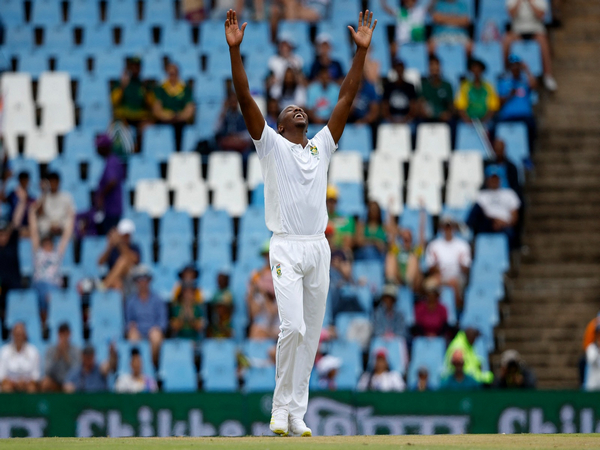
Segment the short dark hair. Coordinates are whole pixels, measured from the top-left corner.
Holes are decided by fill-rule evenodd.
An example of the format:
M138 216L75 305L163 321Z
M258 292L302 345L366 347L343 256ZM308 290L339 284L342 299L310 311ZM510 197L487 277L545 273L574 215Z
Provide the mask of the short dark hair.
M28 172L26 171L22 171L18 174L18 178L21 182L21 180L29 180L30 178L30 176Z
M137 347L133 347L131 350L131 357L138 356L142 355L141 354L140 351Z
M58 329L58 333L69 332L70 332L70 328L69 324L65 322L60 325Z
M60 181L60 176L58 172L52 171L47 174L47 178L49 181L53 180Z
M429 63L433 62L437 62L439 65L440 61L439 59L435 54L434 56L433 54L429 56Z

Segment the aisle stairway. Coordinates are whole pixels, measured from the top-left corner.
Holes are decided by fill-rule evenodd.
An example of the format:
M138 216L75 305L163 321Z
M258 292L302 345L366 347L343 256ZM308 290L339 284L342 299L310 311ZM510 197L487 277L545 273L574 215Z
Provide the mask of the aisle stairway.
M528 206L524 242L528 249L522 257L517 277L509 281L509 298L502 308L504 319L497 331L498 351L493 360L498 363L501 350L516 348L536 373L541 388L578 388L577 362L582 352L581 346L583 331L587 323L600 310L600 90L598 50L600 46L600 2L585 0L565 0L563 27L553 31L552 40L556 78L560 90L542 101L540 135L534 160L535 170L530 174L526 190Z

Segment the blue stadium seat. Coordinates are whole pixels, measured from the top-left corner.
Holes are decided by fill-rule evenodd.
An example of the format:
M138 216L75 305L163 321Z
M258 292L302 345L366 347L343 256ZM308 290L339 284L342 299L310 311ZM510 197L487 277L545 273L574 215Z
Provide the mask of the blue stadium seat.
M202 241L212 236L214 236L231 241L233 238L233 222L230 216L224 210L215 210L209 207L201 217L199 231L199 240Z
M417 337L413 340L412 349L412 358L409 367L407 379L408 387L412 390L416 388L418 377L418 372L421 367L426 368L428 372L428 384L432 390L438 389L440 383L443 370L446 345L443 338L421 337Z
M74 242L72 239L67 245L63 258L61 266L61 275L69 275L75 268L75 261ZM58 237L55 241L55 245L58 245L59 240Z
M175 14L175 6L173 2L169 0L146 0L144 3L144 16L143 21L150 25L169 25L175 22L176 19ZM177 25L184 24L185 26L185 21L180 21Z
M201 48L203 52L215 50L227 50L227 42L222 38L223 30L223 20L211 20L213 19L203 21L200 26L200 33L199 40Z
M35 345L42 342L42 335L39 306L37 296L34 290L29 289L25 290L12 290L8 292L7 297L5 327L10 330L17 322L23 322L25 325L29 342Z
M34 37L32 28L26 25L17 25L13 26L6 26L4 34L4 45L8 54L19 54L32 51L33 49Z
M499 286L503 281L503 271L502 262L488 261L479 262L478 260L475 260L471 268L470 275L470 283L474 285L477 284L487 284L495 286Z
M77 103L81 105L99 104L108 105L110 98L110 93L109 84L106 79L92 76L85 76L79 80L77 91Z
M32 189L37 186L39 186L40 180L40 174L38 162L33 159L21 157L17 157L9 160L9 164L12 174L11 178L5 189L7 195L17 184L17 178L20 172L27 172L30 177L30 182L29 184Z
M209 51L205 52L207 59L207 67L206 71L212 76L216 77L218 79L228 79L231 75L231 63L229 58L223 58L223 50L219 48L214 48Z
M264 191L264 184L260 183L252 190L251 195L251 206L260 206L264 207L265 202Z
M265 240L270 236L270 232L267 227L265 221L265 213L264 206L261 205L257 206L251 206L246 209L245 213L241 216L240 221L239 234L238 238L249 238L252 236L259 236Z
M456 147L457 151L467 150L472 151L479 151L484 159L489 159L489 156L487 152L486 147L482 141L475 128L472 124L459 123L457 128Z
M261 257L261 251L265 243L269 239L270 235L261 236L257 234L246 237L239 237L237 244L237 259L241 260L257 258Z
M218 116L213 112L222 106L222 102L205 103L201 102L197 105L196 120L196 127L199 140L210 140L214 139L215 132L218 122Z
M152 270L153 274L153 283L152 281L153 290L162 298L166 300L171 300L175 284L178 279L177 273L181 266L186 263L181 261L169 266L163 265L155 265Z
M419 240L420 216L421 212L416 209L405 208L399 218L399 224L401 228L405 228L410 230L412 234L414 244L417 245ZM426 212L425 227L425 239L428 243L432 239L434 235L432 216Z
M499 322L499 316L498 307L496 299L489 297L485 291L474 290L468 288L465 292L465 304L463 314L464 317L473 317L478 316L482 318L484 323L489 323L496 326Z
M505 2L499 2L496 0L480 0L479 9L479 17L497 17L505 23L509 22L510 18L507 7Z
M503 140L506 145L506 149L507 157L517 165L522 166L524 160L530 158L530 153L527 126L522 122L504 122L498 124L496 128L496 137Z
M154 125L144 129L143 135L141 154L149 158L153 158L158 161L166 161L175 150L175 137L173 127L168 125Z
M224 266L232 265L232 247L231 242L216 240L204 240L199 247L198 256L198 262L202 265L211 265L211 262L218 269Z
M225 84L222 78L214 76L213 74L201 74L197 79L197 81L194 86L194 96L198 103L203 105L207 103L222 103L226 96Z
M119 341L123 335L124 331L124 308L122 294L117 291L94 291L90 297L89 324L91 331L90 340L94 345L105 344Z
M212 260L208 262L200 262L200 270L199 285L203 293L207 298L211 298L218 289L217 278L221 271L230 272L232 264L230 259L228 262L227 256L218 255L219 260ZM226 246L222 248L224 252L230 252L229 247Z
M111 110L107 103L98 103L96 104L89 104L81 108L81 127L86 128L101 130L108 128L111 121Z
M363 217L366 213L366 207L364 201L364 193L363 186L358 183L338 183L336 184L339 194L337 208L337 212L342 215L349 216L356 216Z
M340 22L344 25L355 25L357 21L358 16L357 11L362 11L362 2L358 0L333 0L331 6L331 19L337 21L335 22Z
M107 23L112 25L127 26L135 23L138 21L137 6L137 1L133 0L109 0L107 8Z
M246 370L244 376L244 392L265 392L272 391L275 386L275 366L271 361L269 357L269 350L275 345L275 341L265 340L246 340L243 345L243 353L248 358L250 365Z
M496 40L501 40L506 31L507 23L502 17L487 15L480 15L475 24L475 42L490 42ZM502 2L495 2L500 4Z
M73 47L74 43L73 28L67 25L62 26L56 26L46 27L44 31L44 46L45 50L50 51L59 52L56 54L60 55L69 50Z
M72 53L61 53L57 55L57 70L60 71L68 72L72 79L76 79L80 81L88 74L86 58L81 54L77 52ZM107 96L103 101L107 101Z
M179 22L172 26L165 26L162 30L160 48L166 52L173 52L179 50L184 50L189 49L192 45L192 30L190 25L185 22Z
M439 44L436 49L436 53L441 63L441 67L443 75L453 86L456 86L461 77L465 75L467 71L467 60L464 46L460 44Z
M81 251L81 257L80 266L90 272L88 273L97 273L99 270L98 260L106 247L107 239L103 236L90 236L82 238Z
M159 368L159 375L163 382L163 391L168 392L192 392L197 390L197 374L194 362L193 342L191 340L179 339L170 339L163 342L160 355Z
M114 49L107 52L97 52L94 61L94 74L97 78L107 80L115 80L120 78L123 72L125 65L125 57L119 52L114 51Z
M305 45L310 45L310 27L307 22L299 21L290 21L284 20L279 22L278 27L278 33L277 35L278 39L284 36L289 39L290 38L294 40L294 44L298 46Z
M96 189L103 173L105 167L105 163L104 159L97 155L93 155L87 162L87 175L85 180L85 184L91 189Z
M355 261L353 268L353 274L356 280L363 278L366 279L368 288L376 295L379 295L383 287L384 281L384 275L383 264L378 261Z
M146 179L155 179L160 178L160 173L158 163L153 158L140 155L133 155L129 158L126 184L126 188L131 190L135 189L136 184L139 180Z
M473 57L483 61L487 67L484 76L491 84L495 86L498 76L502 75L505 71L502 47L500 42L493 41L491 42L475 42L473 50Z
M95 143L94 145L95 134L90 130L80 129L76 129L66 134L64 138L63 157L71 161L77 161L79 162L84 161L91 157L95 154Z
M398 56L404 63L406 68L418 69L422 76L426 76L429 70L427 48L425 43L411 43L400 46L398 52Z
M75 181L71 182L66 182L64 186L66 190L72 194L76 212L80 212L89 211L91 207L92 201L90 192L85 186L81 184L81 181Z
M184 128L183 132L181 148L181 152L195 152L199 141L198 133L195 127L192 126L188 126Z
M396 309L401 312L405 320L406 325L411 327L415 322L414 302L414 298L415 294L410 288L405 286L402 286L398 289L396 305Z
M488 348L486 344L486 340L482 338L478 338L474 343L475 353L479 356L481 363L481 367L483 371L490 371L489 356L489 352Z
M53 171L58 173L61 179L68 183L71 182L78 182L81 180L80 171L80 166L79 162L73 160L69 160L63 157L58 157L51 161L48 165L49 170Z
M32 276L34 270L33 259L33 255L32 244L30 239L20 239L18 243L18 249L20 268L22 275Z
M403 375L406 373L409 358L405 339L401 337L388 338L376 337L371 340L369 355L369 366L372 368L375 362L375 356L378 349L383 348L387 350L387 360L391 370L397 371Z
M377 16L378 24L384 28L389 25L396 25L396 19L393 15L388 14L382 6L382 3L378 0L369 0L368 5L368 9L373 12L375 18Z
M134 241L138 245L140 249L140 253L141 263L148 265L152 265L154 262L154 253L153 249L154 241L152 234L143 234L136 231Z
M455 292L451 287L445 286L441 288L440 297L440 301L446 308L448 315L448 319L447 321L450 326L455 326L457 322L457 314L456 309Z
M526 62L532 74L537 77L542 75L543 71L540 46L535 40L521 40L515 42L511 45L510 52L520 57L522 61Z
M81 305L81 301L77 292L69 290L56 290L51 293L51 298L49 304L47 324L50 330L50 342L55 343L58 338L58 328L63 323L68 323L71 331L71 340L75 346L82 347L84 342L83 337L83 325Z
M142 369L144 373L149 376L154 377L154 367L152 361L151 350L149 342L145 340L136 342L130 341L121 341L115 346L118 354L118 361L117 374L130 373L131 349L136 348L139 350L142 361Z
M347 335L349 327L354 320L358 320L369 321L369 315L364 312L341 312L336 315L335 320L335 324L336 334L338 339L345 340L349 340Z
M360 152L365 162L368 162L372 149L372 142L371 129L369 126L362 124L359 125L355 124L348 124L346 127L339 143L339 150L354 150Z
M502 271L508 270L510 266L510 258L508 237L502 233L483 233L476 236L475 243L475 247L474 260L477 262L492 262Z
M207 339L203 342L202 349L202 367L201 372L204 390L209 392L220 391L234 391L237 389L236 366L236 347L234 342L229 339Z
M170 56L171 60L178 65L181 78L186 79L194 79L199 76L201 67L200 64L200 56L195 47L172 52Z
M72 25L81 26L89 24L95 24L99 23L100 15L100 2L95 0L70 0L69 11L69 23Z
M158 232L159 241L166 241L172 239L178 239L191 242L193 239L193 225L192 220L187 212L173 210L169 208L161 218L159 222L159 234Z
M53 0L37 0L32 3L32 15L31 22L36 25L49 26L59 25L62 21L61 2Z
M336 381L337 388L341 390L355 390L359 378L362 372L362 355L360 347L358 343L339 340L330 342L329 348L329 354L341 359L342 364L337 374Z
M25 8L23 0L0 0L0 11L2 11L1 19L4 25L22 25L25 21Z
M46 53L39 51L30 54L26 53L20 54L18 61L18 70L22 72L29 72L33 78L39 77L41 73L49 69L49 65L48 56Z
M135 234L145 235L154 237L153 228L153 224L152 220L149 215L145 212L137 211L130 211L124 216L130 219L134 222L136 229Z
M138 24L134 25L128 25L122 29L121 43L118 49L134 54L138 53L143 55L142 67L144 65L146 56L145 52L151 45L152 40L151 37L152 30L148 27L142 24Z
M178 267L182 265L182 262L188 261L192 259L191 243L188 241L183 241L179 239L172 239L160 242L159 249L158 261L161 265L166 266Z
M81 47L89 52L104 51L112 47L113 42L112 29L108 24L94 24L92 21L92 25L87 25L83 30L82 42Z
M252 53L257 52L262 52L271 46L270 37L270 28L267 21L260 21L256 22L249 22L244 34L244 51L251 50Z

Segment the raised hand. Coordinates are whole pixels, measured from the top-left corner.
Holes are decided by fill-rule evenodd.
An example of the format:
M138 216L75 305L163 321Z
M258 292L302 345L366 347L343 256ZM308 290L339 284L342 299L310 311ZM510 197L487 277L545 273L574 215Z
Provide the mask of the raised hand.
M247 25L247 23L242 24L241 29L239 27L237 16L235 11L230 9L227 13L227 18L225 22L225 33L227 42L230 47L239 46L243 39L244 35L244 31Z
M371 26L372 21L373 17L373 13L366 10L363 16L363 12L361 12L359 14L358 26L356 32L352 26L348 26L349 29L356 44L358 48L368 48L371 42L372 34L375 29L377 23L376 19Z

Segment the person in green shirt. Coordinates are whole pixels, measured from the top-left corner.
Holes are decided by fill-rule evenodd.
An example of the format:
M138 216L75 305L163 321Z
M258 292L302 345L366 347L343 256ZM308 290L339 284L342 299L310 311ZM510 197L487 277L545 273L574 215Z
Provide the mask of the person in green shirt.
M354 244L354 237L356 229L355 219L353 217L341 215L336 211L338 196L338 189L334 186L327 187L326 204L329 218L328 229L332 230L331 243L334 249L341 249L346 252L351 252Z
M384 260L387 245L387 237L385 229L383 225L381 210L377 202L371 200L368 204L367 217L366 221L359 220L356 225L355 243L356 249L356 255L357 259L367 259Z
M493 380L493 376L492 372L482 370L482 365L480 357L477 354L474 347L474 343L480 333L477 329L472 326L468 326L463 330L458 332L447 348L445 359L445 372L450 374L454 371L454 367L452 363L452 358L457 350L462 352L464 373L474 378L477 382L481 383L490 384Z
M450 390L454 391L465 390L472 390L480 388L480 383L470 375L466 373L464 369L465 363L463 352L460 350L456 350L452 353L451 362L453 371L441 379L440 390Z
M204 312L204 305L196 302L196 284L193 282L183 282L181 286L181 296L179 301L171 303L170 320L170 325L172 337L192 339L196 339L200 337L200 333L204 330L205 325Z
M429 76L423 79L421 89L421 107L423 118L427 120L447 122L451 120L454 112L454 98L452 85L441 77L441 67L440 62L437 56L431 55L429 58Z
M113 108L113 113L115 120L122 120L129 124L138 127L144 125L151 120L150 106L152 99L152 92L142 80L140 76L141 68L141 61L139 57L133 57L127 59L126 68L120 79L111 91L111 97Z
M481 61L476 59L469 60L469 70L472 74L472 79L463 81L455 101L455 105L462 120L467 123L471 123L474 120L479 120L483 122L488 122L499 109L500 105L499 98L493 86L482 78L487 66Z
M218 275L217 279L218 289L213 296L211 301L208 305L208 318L207 337L212 338L229 338L233 336L233 330L231 321L233 313L233 296L229 288L229 275L226 271L222 270Z

